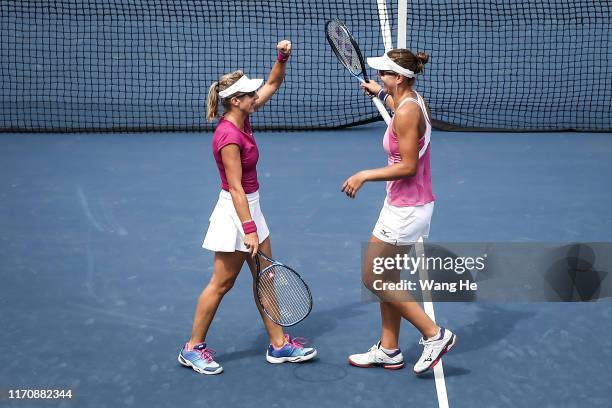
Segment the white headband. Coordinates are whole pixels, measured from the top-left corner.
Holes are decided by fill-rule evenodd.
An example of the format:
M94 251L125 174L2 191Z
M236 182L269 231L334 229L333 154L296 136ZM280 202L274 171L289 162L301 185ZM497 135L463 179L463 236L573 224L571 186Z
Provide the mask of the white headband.
M255 91L260 87L263 82L263 79L249 79L245 74L242 77L228 88L218 93L221 98L226 98L237 93L247 93Z
M412 71L408 69L402 67L396 63L385 53L382 57L373 57L367 58L367 62L370 67L377 70L388 70L410 78L415 78L416 74Z

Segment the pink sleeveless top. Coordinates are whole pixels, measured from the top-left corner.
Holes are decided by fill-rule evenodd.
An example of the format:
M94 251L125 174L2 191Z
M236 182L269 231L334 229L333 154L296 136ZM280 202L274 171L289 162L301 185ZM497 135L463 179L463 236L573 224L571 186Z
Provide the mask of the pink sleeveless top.
M416 92L417 98L407 98L402 101L396 110L408 101L418 104L426 120L426 128L425 132L419 140L419 156L417 170L414 176L387 182L387 195L386 200L388 204L399 207L414 206L420 206L435 201L435 197L432 191L430 164L430 147L429 142L431 135L431 124L423 98ZM398 140L393 131L393 119L392 119L385 133L383 140L383 147L388 156L388 165L399 163L401 159Z

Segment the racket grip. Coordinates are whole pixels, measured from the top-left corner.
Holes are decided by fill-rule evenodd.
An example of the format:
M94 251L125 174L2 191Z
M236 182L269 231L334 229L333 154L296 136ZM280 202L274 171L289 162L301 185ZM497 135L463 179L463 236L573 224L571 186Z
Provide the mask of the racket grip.
M389 124L391 119L389 114L385 107L383 102L378 98L373 96L372 100L383 118L387 125Z

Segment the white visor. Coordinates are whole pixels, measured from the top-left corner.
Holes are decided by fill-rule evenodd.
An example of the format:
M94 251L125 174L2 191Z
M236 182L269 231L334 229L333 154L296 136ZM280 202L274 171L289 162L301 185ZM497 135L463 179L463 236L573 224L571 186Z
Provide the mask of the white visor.
M382 57L371 57L367 58L367 64L372 68L376 70L383 71L392 71L401 75L405 76L409 78L415 78L416 74L412 71L408 69L402 67L396 63L385 53Z
M229 96L239 93L247 93L255 91L262 85L264 79L250 79L244 74L240 79L228 88L223 90L218 93L221 98L226 98Z

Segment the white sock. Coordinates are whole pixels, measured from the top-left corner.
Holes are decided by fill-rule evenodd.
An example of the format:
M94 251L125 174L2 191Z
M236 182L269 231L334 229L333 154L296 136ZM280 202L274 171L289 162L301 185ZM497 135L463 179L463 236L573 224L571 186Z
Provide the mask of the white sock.
M440 338L441 333L441 329L439 328L437 333L433 336L426 339L427 340L438 340L439 336Z
M398 350L398 348L394 349L387 349L381 346L380 349L387 354L391 354Z

